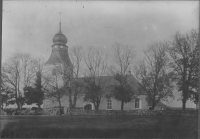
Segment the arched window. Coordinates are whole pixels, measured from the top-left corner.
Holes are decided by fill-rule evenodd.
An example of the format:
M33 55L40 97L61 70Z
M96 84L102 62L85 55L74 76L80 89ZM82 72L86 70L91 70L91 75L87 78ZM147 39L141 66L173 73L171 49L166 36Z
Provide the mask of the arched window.
M112 109L112 103L111 99L107 99L107 109Z
M135 108L140 108L140 101L141 100L137 99L135 101Z

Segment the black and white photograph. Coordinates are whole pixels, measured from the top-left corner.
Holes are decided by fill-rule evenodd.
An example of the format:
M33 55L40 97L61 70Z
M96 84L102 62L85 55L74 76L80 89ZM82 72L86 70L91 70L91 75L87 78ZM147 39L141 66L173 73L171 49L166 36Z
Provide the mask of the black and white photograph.
M2 5L2 48L1 58L0 133L0 138L198 138L198 134L199 86L199 51L200 47L199 36L199 1L115 1L65 0L39 0L32 1L20 0L3 0Z

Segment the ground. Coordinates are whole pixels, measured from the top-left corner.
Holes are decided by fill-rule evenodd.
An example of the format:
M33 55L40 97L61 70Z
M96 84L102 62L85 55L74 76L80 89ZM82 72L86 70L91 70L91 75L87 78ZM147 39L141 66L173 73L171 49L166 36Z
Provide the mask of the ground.
M29 137L34 138L67 138L71 137L82 138L80 137L89 138L125 138L148 138L146 137L155 138L197 138L198 131L197 116L136 116L1 116L1 137L14 137L25 138Z

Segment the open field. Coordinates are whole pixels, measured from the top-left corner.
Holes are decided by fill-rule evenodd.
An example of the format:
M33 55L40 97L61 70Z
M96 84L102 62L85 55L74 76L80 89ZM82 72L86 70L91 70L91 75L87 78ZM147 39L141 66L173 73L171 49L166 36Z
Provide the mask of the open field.
M111 138L145 138L149 137L154 138L197 138L198 131L198 127L197 116L143 116L1 116L1 137L17 137L24 138L22 137L39 138L64 138L71 137L82 138L80 137L89 138L106 138L104 137Z

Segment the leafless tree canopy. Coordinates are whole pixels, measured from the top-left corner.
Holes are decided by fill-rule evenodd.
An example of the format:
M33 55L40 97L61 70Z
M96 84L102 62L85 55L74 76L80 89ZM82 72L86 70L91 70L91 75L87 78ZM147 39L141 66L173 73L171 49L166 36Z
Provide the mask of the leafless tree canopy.
M124 103L130 102L133 98L133 97L136 93L132 88L129 81L127 80L130 75L130 73L127 73L131 71L131 67L134 61L135 56L134 47L117 43L116 42L113 46L113 52L112 61L114 62L115 66L110 66L109 69L111 75L118 83L118 84L111 86L112 90L111 96L118 100L119 101L121 101L121 110L123 110Z
M83 84L81 80L80 79L80 74L82 74L83 59L84 54L83 49L81 46L74 46L69 50L70 57L72 64L63 62L63 64L54 63L54 67L53 74L57 76L57 78L60 78L59 81L63 86L62 88L61 86L63 92L65 92L65 94L62 94L68 97L69 107L70 108L74 108L76 105L76 101L78 96L82 90L83 86ZM64 59L68 59L68 55L62 55ZM68 62L70 62L69 60Z
M170 68L168 68L169 59L167 53L168 47L168 43L164 42L155 42L151 44L150 44L147 50L143 52L145 53L145 59L139 62L138 65L135 65L135 74L137 78L140 82L142 87L144 90L148 95L147 99L150 103L153 109L155 109L154 108L158 102L165 100L169 97L173 97L173 90L172 92L173 87L172 83L174 78Z
M128 70L130 70L132 64L133 64L135 56L134 47L132 47L130 46L117 43L116 42L113 46L113 52L114 54L113 59L115 63L117 66L118 67L114 69L116 70L115 72L122 74L126 74Z
M197 31L195 30L191 30L191 32L184 34L180 34L178 31L173 37L171 43L171 47L169 51L172 61L171 65L173 68L177 76L177 84L179 87L179 91L182 91L182 107L184 111L186 106L185 107L186 102L190 97L190 92L191 92L193 88L192 81L197 76L198 71L196 70L195 70L198 64L197 60L199 56L198 57L199 48L198 50L199 44L199 35Z
M105 92L106 79L105 77L107 69L107 61L108 59L106 54L104 54L102 50L90 47L88 52L85 56L84 59L86 67L86 70L84 79L85 85L86 83L85 90L86 90L85 95L85 100L88 101L92 102L94 105L96 110L98 110L99 105L101 101L102 97Z
M5 83L15 90L15 97L18 107L19 108L20 108L18 100L18 98L22 96L22 92L23 88L32 84L34 80L36 73L35 59L31 57L31 55L30 54L22 53L16 53L4 63L2 69L2 78L4 78Z
M73 67L74 65L73 70L75 72L73 72L76 78L78 78L81 71L81 67L82 69L84 62L83 64L84 52L83 47L79 46L74 46L69 50L71 50L70 53L70 58L72 61Z
M168 68L167 66L169 59L167 55L167 52L168 46L167 42L155 42L151 44L145 52L144 50L145 57L146 55L146 60L148 67L151 71L154 76L160 76L158 75L163 73L166 68Z
M60 71L58 71L55 67L54 74L51 76L49 76L45 78L45 83L46 85L44 89L45 93L45 98L50 100L54 100L52 101L56 100L59 104L60 112L61 115L61 109L62 105L61 101L62 97L66 95L66 92L67 86L66 86L60 83L63 82L63 79L61 75L60 76Z
M106 74L107 64L108 56L106 54L105 55L101 49L94 48L90 47L88 51L85 55L84 60L87 68L86 72L87 70L86 74L92 76L98 76L96 77L104 76Z

